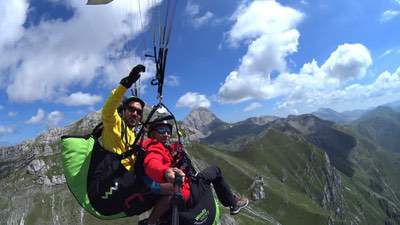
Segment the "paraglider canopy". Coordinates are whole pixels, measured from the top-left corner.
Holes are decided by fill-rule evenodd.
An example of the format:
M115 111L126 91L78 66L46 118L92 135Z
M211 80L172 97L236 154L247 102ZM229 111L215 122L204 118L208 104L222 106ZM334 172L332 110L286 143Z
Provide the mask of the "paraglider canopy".
M88 0L87 3L89 5L105 4L106 4L110 2L114 0Z
M161 10L157 10L157 15L153 16L152 35L152 39L153 44L152 48L152 54L145 54L145 57L153 58L156 66L156 73L155 78L151 82L152 85L157 85L158 87L157 91L158 95L159 102L162 103L163 93L164 75L165 73L167 56L168 52L168 47L173 24L173 19L175 14L176 4L176 0L166 0L162 1L158 1L164 3L159 6ZM88 0L87 3L89 5L97 5L108 4L114 0ZM141 15L140 4L140 0L138 0L138 6L140 15ZM154 18L158 18L159 24L156 26Z

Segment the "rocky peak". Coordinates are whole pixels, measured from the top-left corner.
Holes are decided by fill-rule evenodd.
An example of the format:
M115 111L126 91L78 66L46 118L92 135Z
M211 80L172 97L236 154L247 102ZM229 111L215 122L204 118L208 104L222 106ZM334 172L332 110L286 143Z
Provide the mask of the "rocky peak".
M262 126L279 118L280 117L272 116L263 116L259 117L252 117L238 123L248 123L257 125Z
M346 121L346 120L345 116L338 112L329 108L321 108L314 112L312 114L322 119L332 121L337 123L341 123Z
M217 126L225 123L221 120L214 114L209 110L206 108L201 107L196 109L192 110L188 116L186 116L182 122L186 127L192 130L195 130L200 132L205 136L209 135L213 128L217 127Z
M269 127L277 130L290 136L295 137L301 138L303 136L309 135L318 132L320 129L330 127L333 125L333 122L322 120L315 116L311 114L305 114L303 115L297 115L299 116L290 115L286 118L280 118L276 119L271 122Z
M78 121L71 124L62 129L63 136L64 134L73 135L81 135L85 134L90 133L95 126L99 123L101 122L101 111L96 111L90 113Z
M400 114L391 108L387 106L380 106L366 113L357 121L354 122L358 123L357 122L369 120L377 118L394 119L398 119Z
M323 128L330 127L333 125L333 122L322 120L319 118L311 114L302 114L304 115L295 116L291 115L287 117L286 122L299 131L303 134L306 135L317 132L319 130Z
M322 113L327 113L340 114L338 112L332 109L328 108L319 108L317 111L317 112Z

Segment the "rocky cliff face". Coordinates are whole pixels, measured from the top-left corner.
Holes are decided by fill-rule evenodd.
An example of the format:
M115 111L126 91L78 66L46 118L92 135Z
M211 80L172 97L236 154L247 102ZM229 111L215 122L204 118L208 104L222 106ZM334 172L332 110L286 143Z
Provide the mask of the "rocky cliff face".
M265 187L264 189L265 183L264 178L261 176L256 176L254 180L254 181L250 187L251 193L251 199L254 201L258 201L266 198Z
M100 120L100 112L95 112L88 115L77 122L62 128L54 128L43 133L36 138L15 146L4 148L0 148L0 176L1 182L0 187L3 197L0 198L0 205L1 209L0 218L0 224L5 224L9 225L18 224L83 224L83 218L84 214L74 201L66 186L59 155L60 151L58 144L61 136L66 134L77 135L88 134ZM71 217L71 213L78 215L75 217Z
M226 123L221 120L217 117L210 111L206 108L197 108L190 112L190 114L184 118L182 122L184 129L187 129L190 134L190 139L193 140L198 140L207 136L211 134L213 130L217 128L226 124Z
M321 203L322 207L330 211L331 213L330 220L334 225L333 221L340 221L345 219L345 214L343 190L341 177L339 173L336 168L331 165L328 154L326 152L324 155L324 164L323 171L325 175L325 181L323 189L323 197Z
M25 168L34 160L43 157L58 154L60 151L58 144L62 135L81 135L90 133L93 128L100 122L100 112L94 112L89 114L80 120L63 128L53 128L41 134L36 138L32 140L26 141L24 143L14 146L4 148L0 148L0 178L6 176L14 170Z

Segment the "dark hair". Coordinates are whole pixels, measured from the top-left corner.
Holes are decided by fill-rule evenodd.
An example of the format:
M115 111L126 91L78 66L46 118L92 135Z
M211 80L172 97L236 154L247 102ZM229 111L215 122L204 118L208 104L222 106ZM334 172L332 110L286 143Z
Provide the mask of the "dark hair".
M131 96L127 98L125 98L123 99L121 104L118 106L117 111L120 116L122 116L122 112L127 106L128 108L129 103L134 102L139 102L141 105L143 110L144 110L145 104L143 100L136 96Z
M136 96L131 96L123 100L122 105L123 108L125 108L130 104L128 103L135 102L139 102L141 105L143 110L145 106L145 102L143 100Z

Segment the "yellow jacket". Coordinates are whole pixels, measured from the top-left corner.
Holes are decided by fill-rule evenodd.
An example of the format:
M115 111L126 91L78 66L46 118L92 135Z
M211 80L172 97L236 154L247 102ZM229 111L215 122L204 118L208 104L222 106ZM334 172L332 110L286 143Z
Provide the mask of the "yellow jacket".
M124 134L125 127L125 123L121 117L118 113L117 109L122 100L124 94L128 89L121 85L114 89L111 94L106 101L103 107L102 112L102 121L104 127L102 131L102 143L104 148L109 151L117 154L121 154L127 151L128 147L134 143L135 138L135 134L133 130L126 126L127 135ZM121 160L122 165L129 171L133 170L133 165L135 161L135 155L130 155L132 156ZM128 146L125 144L128 143Z

